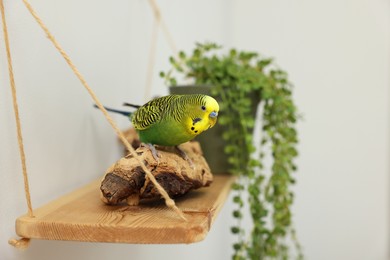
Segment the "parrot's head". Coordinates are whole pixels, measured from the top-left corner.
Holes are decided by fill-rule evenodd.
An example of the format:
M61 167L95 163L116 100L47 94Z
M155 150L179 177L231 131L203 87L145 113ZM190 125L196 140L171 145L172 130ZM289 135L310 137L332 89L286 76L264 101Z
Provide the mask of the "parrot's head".
M209 122L209 127L207 128L211 128L216 124L219 110L219 105L217 101L212 97L208 96L205 96L205 104L201 106L201 109L204 113L204 117L206 117L207 118Z
M187 107L188 115L187 120L185 125L188 130L194 137L211 128L216 124L219 111L219 106L217 101L213 98L209 96L201 94L193 94L195 95L182 96L193 102L191 102Z

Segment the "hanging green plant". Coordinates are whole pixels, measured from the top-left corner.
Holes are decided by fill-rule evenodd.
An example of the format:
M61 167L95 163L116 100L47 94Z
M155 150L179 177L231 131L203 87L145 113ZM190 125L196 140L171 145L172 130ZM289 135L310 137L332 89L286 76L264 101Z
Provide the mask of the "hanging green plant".
M219 46L212 43L198 44L190 55L180 52L177 58L171 57L170 62L172 67L167 73L161 71L161 75L171 87L177 85L177 76L192 80L195 85L211 85L211 94L220 101L220 114L217 122L223 129L222 137L226 144L223 151L228 155L229 172L239 177L233 187L235 193L233 200L237 207L233 212L233 216L237 219L237 224L230 229L238 237L238 241L233 245L234 251L233 259L287 259L291 255L288 244L289 238L294 242L298 258L302 258L301 248L296 238L292 220L291 206L293 202L294 195L291 188L295 181L292 174L296 169L294 158L298 155L296 147L298 140L296 128L297 116L297 109L292 98L292 86L287 77L287 73L276 66L272 59L262 57L254 52L238 51L232 48L226 55ZM245 202L243 198L244 191L248 193L248 203L253 224L250 234L246 234L241 224ZM262 121L260 142L256 147L254 143L255 115L253 109L260 103ZM264 161L268 154L272 161L271 167L265 167Z

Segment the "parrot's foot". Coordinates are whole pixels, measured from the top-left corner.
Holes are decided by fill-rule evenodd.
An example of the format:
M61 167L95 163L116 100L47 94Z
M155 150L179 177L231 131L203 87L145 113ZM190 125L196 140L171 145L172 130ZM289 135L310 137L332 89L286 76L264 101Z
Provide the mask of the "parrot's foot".
M195 169L195 164L194 166L193 162L183 150L177 145L175 147L180 154L183 159L187 161L192 169Z
M152 154L154 159L158 162L159 162L159 157L160 157L154 145L149 143L145 145L148 146L151 151Z

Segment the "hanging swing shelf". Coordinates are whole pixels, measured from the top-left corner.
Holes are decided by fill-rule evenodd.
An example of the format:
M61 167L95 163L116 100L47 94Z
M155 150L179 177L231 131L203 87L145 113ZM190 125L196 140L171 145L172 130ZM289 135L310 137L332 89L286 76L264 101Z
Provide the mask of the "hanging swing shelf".
M176 204L183 212L188 221L184 221L171 209L162 202L146 203L135 206L107 206L100 199L100 184L101 180L97 180L40 208L34 210L34 218L27 215L19 217L16 221L16 232L20 237L50 240L60 240L94 242L126 243L143 244L159 244L194 243L204 239L228 195L231 186L235 178L230 175L216 175L210 187L190 192L185 197L176 200Z
M140 162L140 166L170 207L167 207L162 200L151 203L142 203L136 206L121 205L109 206L103 203L100 199L101 194L99 189L101 180L97 180L71 193L61 197L36 210L32 210L24 152L16 94L16 90L12 67L12 62L5 16L3 1L0 0L0 9L9 70L10 85L12 92L19 148L21 157L26 197L29 213L16 219L16 232L22 239L10 239L10 244L20 248L27 248L29 239L59 240L74 241L123 243L156 244L191 243L200 241L204 239L227 197L235 177L230 175L216 175L211 186L190 192L186 196L176 200L176 205L160 185L145 164L139 159L134 149L125 138L84 78L66 53L31 6L27 0L23 0L25 6L59 52L90 95L94 102L102 112L129 152ZM159 20L161 16L156 8L155 13Z

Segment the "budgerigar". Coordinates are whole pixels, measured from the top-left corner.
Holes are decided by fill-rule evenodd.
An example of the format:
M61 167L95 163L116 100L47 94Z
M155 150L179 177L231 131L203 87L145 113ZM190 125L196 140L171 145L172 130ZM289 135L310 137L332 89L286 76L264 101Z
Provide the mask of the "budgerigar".
M219 110L219 106L216 100L210 96L199 94L193 94L191 95L170 95L154 99L141 106L137 106L126 103L124 105L135 107L137 110L133 112L129 112L106 108L108 111L120 113L129 117L134 127L138 133L141 141L151 147L154 157L157 157L156 152L153 145L171 146L175 146L183 153L177 146L191 140L203 132L214 126L217 120Z

